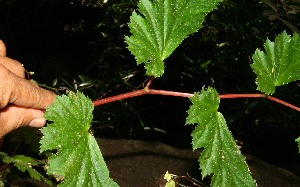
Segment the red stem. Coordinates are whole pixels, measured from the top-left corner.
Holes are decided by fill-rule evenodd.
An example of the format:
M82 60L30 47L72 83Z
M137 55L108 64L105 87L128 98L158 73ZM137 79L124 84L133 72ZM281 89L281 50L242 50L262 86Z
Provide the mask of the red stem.
M291 108L299 112L300 112L300 108L295 106L291 104L276 98L271 96L266 96L266 98L270 100L281 104Z
M225 99L240 98L263 98L267 97L263 94L222 94L224 95L219 95L219 98L221 99Z
M94 106L97 106L108 103L125 99L129 98L136 97L148 94L157 95L164 95L169 96L182 97L189 98L193 96L195 94L187 93L170 91L162 90L149 89L147 86L145 89L142 89L122 94L115 96L110 97L94 101L93 102ZM229 99L236 98L266 98L270 100L286 106L300 112L300 108L295 106L291 104L271 96L267 96L263 94L223 94L218 96L221 99L226 99L231 98Z
M153 81L154 80L154 76L151 76L149 79L149 80L146 86L145 85L145 89L149 89L149 87Z

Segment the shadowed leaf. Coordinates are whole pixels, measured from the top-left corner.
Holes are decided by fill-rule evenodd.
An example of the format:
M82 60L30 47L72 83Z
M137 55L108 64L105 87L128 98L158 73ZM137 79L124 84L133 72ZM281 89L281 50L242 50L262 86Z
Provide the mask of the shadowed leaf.
M15 155L11 157L6 154L7 153L1 152L0 153L0 158L4 163L8 164L12 164L16 167L21 171L23 172L27 171L33 179L39 180L48 183L46 184L51 184L51 181L42 175L35 169L32 167L36 166L40 166L45 164L44 162L37 160L34 159L30 157L27 157L23 155Z

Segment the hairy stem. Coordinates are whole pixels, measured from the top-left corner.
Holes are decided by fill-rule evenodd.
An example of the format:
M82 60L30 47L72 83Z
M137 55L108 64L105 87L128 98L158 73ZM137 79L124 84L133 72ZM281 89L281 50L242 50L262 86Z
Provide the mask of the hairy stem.
M163 90L150 89L147 87L144 88L146 89L142 89L122 94L115 96L110 97L94 101L93 102L94 106L97 106L125 99L130 98L136 97L149 94L156 95L162 95L169 96L182 97L189 98L193 96L195 94L188 93L178 92ZM263 94L222 94L218 96L221 99L245 98L266 98L270 100L286 106L300 112L300 108L295 106L291 104L271 96L267 96Z

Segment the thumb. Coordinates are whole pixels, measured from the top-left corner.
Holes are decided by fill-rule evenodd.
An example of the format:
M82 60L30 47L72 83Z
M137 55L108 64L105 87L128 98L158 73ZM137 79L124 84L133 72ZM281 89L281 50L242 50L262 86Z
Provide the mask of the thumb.
M42 116L43 116L43 111L38 109L28 108L18 106L14 105L10 105L1 110L0 121L0 138L7 134L8 133L20 127L24 126L41 127L45 125L46 121Z

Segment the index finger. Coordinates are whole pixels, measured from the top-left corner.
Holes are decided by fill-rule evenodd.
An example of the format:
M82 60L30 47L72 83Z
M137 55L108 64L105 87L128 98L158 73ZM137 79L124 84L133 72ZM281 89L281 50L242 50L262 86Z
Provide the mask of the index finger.
M7 57L0 56L0 65L4 66L6 68L16 75L22 78L25 78L25 69L22 65L22 64L17 61Z
M25 77L25 70L21 63L20 63L17 61L10 58L6 57L6 47L2 40L0 40L0 65L2 65L15 74L23 78Z
M11 103L19 106L33 108L41 109L45 109L49 105L53 103L55 95L53 92L44 89L40 87L36 84L28 80L22 78L16 75L7 69L0 65L0 108L4 108L7 104Z
M32 82L25 79L22 79L18 77L20 79L16 86L14 90L12 90L12 96L9 102L19 106L27 107L39 109L44 109L48 106L54 102L55 94L52 92L48 90L44 89L40 87L36 84Z
M0 56L1 56L5 57L6 55L6 48L4 43L1 39L0 41Z

